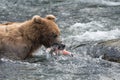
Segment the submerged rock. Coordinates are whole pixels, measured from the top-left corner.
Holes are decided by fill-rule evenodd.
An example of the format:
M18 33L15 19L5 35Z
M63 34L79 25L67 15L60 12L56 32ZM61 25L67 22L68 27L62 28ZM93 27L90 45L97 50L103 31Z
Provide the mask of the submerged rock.
M85 54L90 56L94 58L102 58L102 59L114 62L119 62L120 64L120 39L114 39L112 40L105 41L99 42L91 42L93 43L90 42L86 44L82 45L77 45L79 46L75 47L75 51L80 53L82 56L82 54L85 55Z
M103 55L102 59L108 60L109 61L120 62L120 39L113 39L115 40L110 40L99 43L98 45L102 46L101 51Z

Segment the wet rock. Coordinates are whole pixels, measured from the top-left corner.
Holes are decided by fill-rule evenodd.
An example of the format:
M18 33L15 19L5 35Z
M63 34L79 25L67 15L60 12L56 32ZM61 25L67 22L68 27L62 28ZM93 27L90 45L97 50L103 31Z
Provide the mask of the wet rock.
M102 59L114 62L119 62L120 64L120 39L114 39L112 40L104 41L90 42L84 43L84 45L81 44L77 46L73 49L71 49L74 53L74 51L77 52L79 54L84 55L88 55L92 57L93 58L102 58Z
M120 62L120 39L113 39L115 40L110 40L99 43L97 44L100 46L102 46L102 49L99 50L102 52L103 56L102 58L109 61Z

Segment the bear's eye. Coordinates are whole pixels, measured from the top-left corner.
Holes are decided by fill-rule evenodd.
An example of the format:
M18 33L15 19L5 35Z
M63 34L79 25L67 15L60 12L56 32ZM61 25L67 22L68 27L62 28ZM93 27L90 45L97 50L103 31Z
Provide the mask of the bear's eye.
M53 38L57 38L57 35L53 35Z
M52 33L52 37L55 38L57 38L58 35L54 33Z

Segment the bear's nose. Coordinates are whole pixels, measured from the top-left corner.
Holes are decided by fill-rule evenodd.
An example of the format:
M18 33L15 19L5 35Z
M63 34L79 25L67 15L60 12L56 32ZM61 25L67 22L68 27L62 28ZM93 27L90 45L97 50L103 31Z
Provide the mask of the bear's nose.
M53 43L52 46L53 48L57 48L57 49L61 50L65 49L65 44L61 43Z
M60 45L62 42L63 41L59 41Z
M61 50L65 49L65 44L60 44L58 47L59 50Z

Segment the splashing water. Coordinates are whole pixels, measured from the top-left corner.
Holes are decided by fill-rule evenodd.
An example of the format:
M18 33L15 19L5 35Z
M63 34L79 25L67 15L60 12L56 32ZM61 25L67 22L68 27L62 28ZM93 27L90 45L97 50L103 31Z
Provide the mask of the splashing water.
M39 0L35 1L31 0L10 0L12 1L6 0L1 0L0 7L1 5L0 13L1 17L0 18L1 22L12 21L21 21L26 20L37 14L43 16L50 13L55 15L58 17L57 22L61 29L61 37L63 38L63 42L67 45L67 47L75 45L76 46L80 44L78 43L86 43L86 41L91 42L102 40L104 41L112 39L116 39L120 37L119 35L120 33L120 1L118 0L76 0L72 1L68 0ZM93 49L94 45L86 45L88 46L81 47L80 50L71 50L72 53L73 51L74 57L64 56L58 56L57 59L47 59L43 56L44 54L44 49L42 48L38 50L36 55L38 55L42 57L31 59L27 61L14 61L6 59L1 59L0 64L0 80L119 80L120 72L120 64L103 60L99 57L95 58L96 57L91 57L88 53L94 56L94 55L91 50Z

